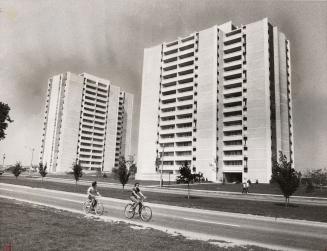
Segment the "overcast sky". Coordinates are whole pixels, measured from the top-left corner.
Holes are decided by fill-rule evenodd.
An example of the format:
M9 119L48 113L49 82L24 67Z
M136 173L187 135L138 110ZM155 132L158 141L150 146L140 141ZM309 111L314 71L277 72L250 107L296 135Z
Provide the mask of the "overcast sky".
M87 0L67 0L43 1L39 0L9 1L0 1L0 101L8 103L11 108L10 115L15 122L9 125L6 139L0 142L1 165L3 152L7 156L5 164L20 161L24 164L29 164L32 158L31 149L36 148L33 161L36 165L39 160L47 81L50 76L67 71L77 73L86 72L111 80L113 84L135 95L132 146L133 154L137 152L143 49L167 41L231 20L236 25L247 24L266 17L286 35L291 44L293 108L296 168L302 170L308 168L327 168L327 52L327 1L243 1L200 0L196 1L160 0L129 1L125 0L105 0L101 1Z

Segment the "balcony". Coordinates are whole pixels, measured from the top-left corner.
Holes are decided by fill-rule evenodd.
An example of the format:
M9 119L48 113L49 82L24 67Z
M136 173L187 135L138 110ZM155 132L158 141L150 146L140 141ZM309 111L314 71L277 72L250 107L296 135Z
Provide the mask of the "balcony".
M193 147L192 145L188 146L176 146L175 149L176 152L183 151L192 151Z
M177 62L177 57L175 60L171 60L170 62L165 61L167 62L163 61L163 68L172 67L173 66L177 66L178 60Z
M239 140L243 140L243 136L242 134L240 135L235 135L227 136L223 136L223 141L230 141Z
M194 48L190 48L192 49L188 49L186 50L180 51L178 55L179 55L179 59L183 59L191 57L195 56L194 55L194 50L195 52Z
M177 118L176 123L176 124L185 123L193 123L193 118L192 117L190 118L183 118L181 119Z
M243 62L242 64L242 60L238 59L240 60L233 61L226 63L225 62L223 66L225 71L228 70L233 67L240 66L241 69Z
M170 55L177 53L178 49L177 46L173 46L171 47L164 47L163 49L163 53L165 56Z
M159 115L161 116L159 117L167 117L170 116L168 117L175 115L176 111L167 111L169 112L160 111Z
M175 119L171 120L162 121L162 120L159 122L160 126L169 125L175 125Z
M173 103L160 104L160 108L163 109L175 107L177 104L176 102L171 102Z
M243 150L243 145L224 145L223 147L223 151L228 150Z
M175 99L178 97L178 94L174 93L173 94L165 95L161 95L161 100L164 101L168 100Z
M175 142L181 142L188 141L192 141L193 137L191 136L183 136L181 137L177 137L175 138Z
M192 113L193 115L193 107L189 109L178 110L177 109L175 114L178 115L188 114Z
M239 121L242 121L242 115L238 115L236 116L224 117L223 120L223 122Z
M191 74L179 75L177 78L178 81L182 81L186 79L189 79L194 77L194 73L189 73Z
M224 155L223 158L224 162L225 160L229 161L238 160L243 160L243 155L227 155L229 156Z
M242 49L242 41L239 41L239 39L237 39L238 42L227 45L224 45L223 49L225 54L227 50L227 54L229 51L240 50ZM224 43L226 42L225 40Z
M223 57L224 60L227 59L238 56L242 56L242 52L243 54L242 50L238 50L240 51L233 52L226 54L224 52Z
M242 37L242 32L238 30L235 30L235 32L233 31L231 31L235 33L233 34L234 33L229 33L227 37L226 33L224 36L224 42L229 41ZM229 35L230 34L232 35Z
M243 101L243 97L241 96L239 97L229 98L225 98L223 99L223 103L225 104L237 102L241 102Z
M225 77L240 75L242 76L242 69L243 68L229 71L225 71L223 72L223 76Z
M161 83L164 84L168 83L175 82L178 80L178 77L172 77L174 78L162 79Z
M163 77L164 77L171 74L177 74L178 68L173 69L169 69L170 68L169 67L165 67L167 68L170 70L166 70L164 69L162 73Z
M242 41L242 33L238 33L227 37L225 35L224 38L224 45L226 46L228 45L237 43Z
M228 87L233 88L233 86L242 86L242 80L240 79L234 79L230 80L224 80L223 83L224 87Z
M161 129L160 127L159 134L159 135L172 134L174 134L176 130L175 128L169 129Z
M184 58L185 59L180 59L178 62L179 66L182 67L179 65L183 65L184 63L192 61L194 64L195 58L193 55L192 57Z
M170 54L165 55L165 53L162 58L163 58L164 62L165 60L168 61L166 60L170 61L168 60L178 56L178 53L176 49L175 52Z
M175 97L178 98L189 97L193 97L194 91L192 90L190 91L182 92L178 92Z
M173 143L175 140L175 138L159 138L159 143Z
M193 82L189 82L191 83L179 84L177 87L178 93L182 93L184 92L180 92L185 89L190 89L190 90L194 87L194 83Z
M162 50L167 51L177 49L179 45L177 39L176 41L168 42L169 43L164 43L164 49Z
M169 91L176 90L177 87L176 84L171 86L165 87L167 86L162 86L162 92L164 95L164 93Z
M180 44L180 48L187 47L185 46L194 45L195 47L195 42L194 37L193 39L183 42Z
M229 112L240 111L244 108L243 107L242 105L237 105L239 106L227 107L228 108L223 108L223 111L224 113Z
M242 93L242 87L237 87L239 88L235 88L227 89L223 90L223 94L226 95L237 93Z
M178 128L179 127L175 128L175 132L177 133L192 132L193 131L193 127L186 127Z
M177 106L187 105L191 105L192 104L193 106L193 101L194 103L193 99L189 99L191 100L179 101L177 102Z
M176 161L192 160L192 157L194 156L190 155L184 155L180 156L175 156L174 159Z

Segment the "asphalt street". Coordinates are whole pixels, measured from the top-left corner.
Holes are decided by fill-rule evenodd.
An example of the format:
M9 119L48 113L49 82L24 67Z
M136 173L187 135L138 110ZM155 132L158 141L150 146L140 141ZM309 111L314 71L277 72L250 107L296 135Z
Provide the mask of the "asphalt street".
M215 242L239 245L254 245L266 248L281 250L325 250L327 247L327 224L325 223L296 220L278 219L267 217L247 215L179 207L147 203L153 210L153 219L148 223L144 223L137 217L131 220L127 220L124 216L124 207L129 201L102 197L102 201L105 207L105 213L103 217L126 222L145 227L151 227L172 233L180 233L190 238L208 240ZM0 197L19 200L43 205L79 213L82 213L82 203L86 200L86 195L58 191L39 188L34 188L0 183Z

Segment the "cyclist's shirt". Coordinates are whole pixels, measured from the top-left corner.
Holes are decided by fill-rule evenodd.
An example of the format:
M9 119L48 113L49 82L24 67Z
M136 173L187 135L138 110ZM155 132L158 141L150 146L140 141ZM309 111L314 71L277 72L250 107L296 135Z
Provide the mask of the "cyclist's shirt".
M132 190L132 196L135 197L136 197L135 194L134 194L135 192L138 196L139 195L140 189L138 187L134 187ZM134 192L134 193L133 193L133 192Z
M98 191L92 187L89 187L87 191L88 197L90 199L94 198L93 197L89 195L97 196L98 195Z

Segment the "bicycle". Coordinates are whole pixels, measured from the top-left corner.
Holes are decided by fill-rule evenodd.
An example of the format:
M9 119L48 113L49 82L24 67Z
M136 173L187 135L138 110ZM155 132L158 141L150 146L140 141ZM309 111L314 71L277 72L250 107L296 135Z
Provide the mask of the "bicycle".
M140 217L142 220L147 222L151 220L152 216L152 210L149 206L145 206L144 204L144 200L143 198L137 203L136 207L134 204L136 203L128 203L125 207L124 213L127 218L129 219L133 218L137 211L138 212L139 212ZM140 210L139 208L141 203L142 206Z
M98 199L96 206L94 208L94 212L95 214L100 216L101 215L104 213L104 207L102 202ZM91 200L87 199L83 204L83 211L87 214L91 212Z

